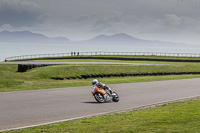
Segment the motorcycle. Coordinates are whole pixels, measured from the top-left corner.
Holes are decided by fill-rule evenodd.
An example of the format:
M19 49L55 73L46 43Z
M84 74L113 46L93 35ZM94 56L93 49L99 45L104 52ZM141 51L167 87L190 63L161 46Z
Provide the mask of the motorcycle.
M96 101L100 103L108 102L113 101L114 102L118 102L119 101L119 97L117 93L115 92L114 91L111 95L110 91L109 91L102 86L103 87L98 87L96 86L94 90L93 92L92 90L92 93ZM104 95L107 94L105 99Z

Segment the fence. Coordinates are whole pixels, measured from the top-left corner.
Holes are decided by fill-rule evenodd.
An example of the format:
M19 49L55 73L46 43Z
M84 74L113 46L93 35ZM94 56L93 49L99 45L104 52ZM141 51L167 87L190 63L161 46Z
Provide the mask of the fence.
M100 55L126 55L143 56L165 56L182 57L200 57L200 54L194 53L169 53L153 52L73 52L69 53L62 53L46 54L41 54L27 55L15 56L6 58L5 61L14 60L32 59L39 58L57 57L61 57L76 56L82 55L83 56Z

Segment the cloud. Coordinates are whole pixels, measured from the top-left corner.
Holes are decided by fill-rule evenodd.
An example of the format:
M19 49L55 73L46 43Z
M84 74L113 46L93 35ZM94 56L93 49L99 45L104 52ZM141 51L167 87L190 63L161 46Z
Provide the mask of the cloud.
M7 24L3 24L0 28L4 30L9 30L13 28L11 25Z
M2 25L6 24L10 25L14 27L29 26L34 26L34 25L43 21L43 19L41 16L40 8L36 3L24 0L1 0L0 3L0 25Z
M160 19L159 22L160 22L159 25L162 25L160 26L165 27L163 32L191 32L195 33L199 31L200 29L199 22L200 24L200 19L198 18L196 18L188 16L179 16L175 14L165 14L163 19Z
M66 36L73 40L80 39L87 39L95 36L99 34L112 34L124 32L134 36L140 35L141 38L148 35L154 34L158 35L163 34L166 36L173 36L180 33L187 33L200 34L200 25L199 27L200 19L200 0L167 0L163 1L159 0L0 0L0 29L25 29L40 33L46 34L48 36Z

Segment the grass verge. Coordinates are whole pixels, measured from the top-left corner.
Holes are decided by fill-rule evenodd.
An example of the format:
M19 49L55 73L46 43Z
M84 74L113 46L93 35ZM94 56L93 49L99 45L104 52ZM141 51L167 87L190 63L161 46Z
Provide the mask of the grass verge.
M55 57L51 57L37 58L29 59L13 60L13 61L42 61L46 62L44 61L64 61L70 59L74 59L87 58L89 57L94 58L98 58L93 60L102 60L100 59L101 57L103 61L106 57L107 59L111 58L113 59L117 58L121 58L121 60L126 59L142 59L140 60L147 59L155 59L157 60L159 59L170 60L168 61L173 60L178 60L178 61L180 60L189 61L193 60L200 61L200 57L183 57L179 56L181 57L175 56L163 56L147 55L149 56L145 55L137 55L139 56L133 55L89 55L91 56L87 55L83 55L79 56L71 56ZM9 62L12 62L12 59L11 61Z
M91 79L85 80L68 80L60 81L52 80L51 77L63 77L78 76L86 74L90 74L113 73L124 73L128 72L132 73L157 72L191 72L189 71L200 72L200 63L190 63L192 64L184 63L179 63L181 64L162 66L144 66L122 65L97 65L99 64L91 65L61 65L51 66L33 69L25 73L20 73L16 72L17 70L17 65L0 65L0 75L1 73L0 82L0 91L10 91L23 90L36 89L49 88L66 87L79 86L90 85ZM115 77L100 79L109 84L114 83L139 82L147 81L160 80L181 78L195 78L200 76L198 75L184 75L180 76L161 76L157 77L153 76L149 77L135 77L117 78L113 78Z
M85 79L63 80L60 81L51 79L51 77L64 77L77 76L89 74L113 73L128 73L126 72L132 73L165 72L200 72L200 63L181 63L179 64L163 66L145 66L123 65L111 65L95 64L91 65L87 64L77 65L59 65L37 68L33 69L28 71L29 72L21 73L17 72L17 65L10 65L0 64L0 92L12 91L31 90L41 89L54 88L66 87L83 86L87 86L91 85L91 79ZM170 76L155 76L133 77L117 77L103 78L99 78L99 81L103 82L107 84L123 83L138 82L143 82L175 79L196 78L200 78L200 75L172 75Z
M24 129L5 132L6 133L45 133L43 132L50 133L86 133L90 132L91 133L100 132L115 133L120 132L147 133L145 132L152 133L160 132L165 133L165 132L169 133L173 132L174 133L195 133L200 132L200 99L199 98L195 99L182 102L171 103L162 105L157 107L142 109L134 109L134 110L121 113L116 113L105 115L94 117L87 118L76 120L42 126Z

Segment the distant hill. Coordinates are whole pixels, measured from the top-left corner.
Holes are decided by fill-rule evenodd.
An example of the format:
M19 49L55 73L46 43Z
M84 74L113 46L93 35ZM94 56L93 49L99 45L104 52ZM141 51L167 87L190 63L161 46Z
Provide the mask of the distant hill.
M167 42L159 41L145 40L136 38L129 35L125 33L121 33L108 36L109 35L100 35L88 40L76 41L71 41L67 38L63 37L58 37L50 38L44 35L30 32L31 31L19 31L11 32L7 31L3 31L1 32L0 33L0 42L17 43L30 43L57 44L71 44L90 45L105 45L116 46L114 45L123 46L127 45L125 46L147 47L192 47L196 47L196 45L194 45L179 43Z
M62 43L64 44L72 42L70 40L64 37L60 37L50 38L44 35L30 32L31 31L19 31L11 32L7 31L4 31L0 32L0 42L17 43L56 43L54 44Z
M145 40L136 38L124 33L118 33L120 34L109 35L111 36L105 35L100 35L88 40L78 41L75 43L82 44L99 45L129 45L133 46L150 47L187 47L196 46L194 45L180 43L176 43L170 42L159 41Z
M118 33L120 34L115 34L110 36L104 35L100 35L90 40L91 41L113 41L111 42L115 41L118 41L123 42L123 41L127 42L140 41L142 40L133 37L124 33Z

